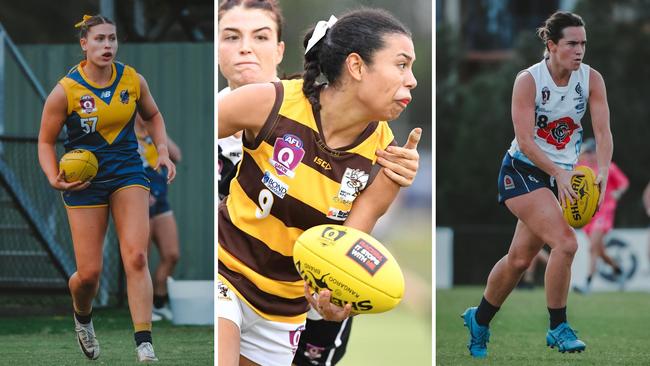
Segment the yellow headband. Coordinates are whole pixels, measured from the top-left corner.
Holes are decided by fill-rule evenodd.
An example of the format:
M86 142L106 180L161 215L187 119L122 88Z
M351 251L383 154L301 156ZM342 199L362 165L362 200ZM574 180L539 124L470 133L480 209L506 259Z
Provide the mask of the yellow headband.
M86 22L87 21L93 17L94 16L88 15L84 15L81 22L75 24L75 28L78 28L84 26Z

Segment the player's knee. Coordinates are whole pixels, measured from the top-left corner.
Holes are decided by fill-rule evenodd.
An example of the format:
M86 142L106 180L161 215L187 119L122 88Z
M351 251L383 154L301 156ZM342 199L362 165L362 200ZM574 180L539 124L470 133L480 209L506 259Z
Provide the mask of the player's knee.
M578 244L575 235L568 235L563 237L553 249L555 252L556 250L566 256L573 258L578 248Z
M132 272L139 272L147 269L147 254L145 250L136 250L131 252L125 262L125 270Z
M165 261L170 265L176 265L176 264L180 258L180 253L177 251L173 251L165 255Z
M509 261L512 268L514 268L517 272L522 273L526 271L530 266L532 262L532 259L524 257L514 257L509 260Z
M93 288L97 286L99 282L101 271L98 267L97 269L85 269L77 271L77 275L80 282L81 286L91 288Z

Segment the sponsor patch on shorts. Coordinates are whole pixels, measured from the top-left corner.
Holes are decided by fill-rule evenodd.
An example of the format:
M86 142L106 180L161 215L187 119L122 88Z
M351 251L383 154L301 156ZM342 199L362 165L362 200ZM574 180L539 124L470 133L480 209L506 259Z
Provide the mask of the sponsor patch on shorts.
M376 273L387 260L387 259L382 253L369 243L362 239L359 239L350 249L347 253L347 256L356 262L372 275Z

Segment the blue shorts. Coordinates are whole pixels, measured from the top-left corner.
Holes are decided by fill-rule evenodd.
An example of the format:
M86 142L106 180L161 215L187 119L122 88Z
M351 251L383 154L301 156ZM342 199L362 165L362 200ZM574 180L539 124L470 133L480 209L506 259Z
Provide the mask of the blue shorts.
M151 183L151 187L150 194L151 196L149 210L149 217L151 218L171 211L170 205L167 199L167 175L165 167L160 173L147 166L145 172Z
M112 179L98 182L92 181L89 187L80 191L66 191L62 192L62 196L65 206L69 208L87 208L108 206L110 196L114 193L125 188L133 186L139 186L149 191L150 184L144 172L129 174Z
M511 157L509 153L506 153L500 169L498 181L498 202L502 204L508 199L528 193L541 188L547 188L551 190L557 198L557 187L555 183L555 179L537 167Z

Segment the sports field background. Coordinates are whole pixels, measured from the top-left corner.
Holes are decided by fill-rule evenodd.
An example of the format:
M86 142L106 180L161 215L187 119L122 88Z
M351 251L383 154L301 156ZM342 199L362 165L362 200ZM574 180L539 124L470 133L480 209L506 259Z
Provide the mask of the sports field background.
M90 365L122 365L137 364L131 319L127 309L94 309L93 321L101 350L100 359L91 362L82 354L76 340L72 315L38 316L4 317L0 318L0 365ZM161 365L214 365L213 326L175 326L166 321L153 323L153 338L155 351Z
M648 308L650 297L649 293L621 292L593 293L586 295L570 293L568 305L568 320L572 327L578 331L578 336L588 345L584 353L562 354L545 346L545 335L549 325L543 289L527 290L515 289L491 323L491 337L488 346L488 359L479 361L471 358L467 349L468 333L459 315L469 306L476 306L482 297L483 287L458 287L450 290L437 290L436 295L436 364L441 365L603 365L649 365L650 315Z

